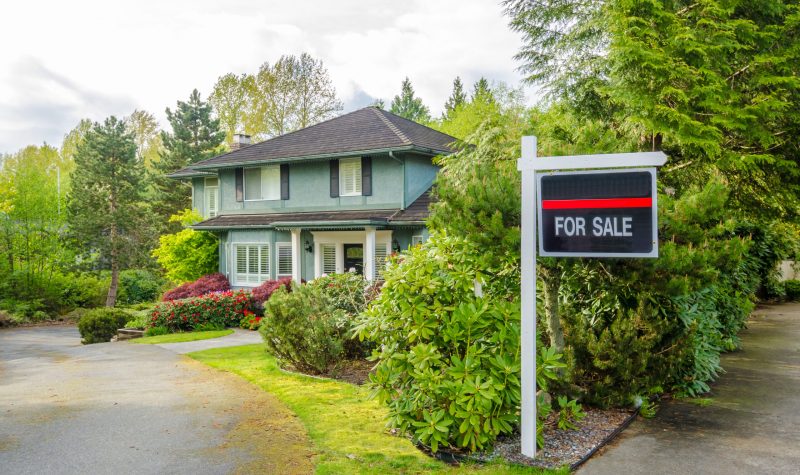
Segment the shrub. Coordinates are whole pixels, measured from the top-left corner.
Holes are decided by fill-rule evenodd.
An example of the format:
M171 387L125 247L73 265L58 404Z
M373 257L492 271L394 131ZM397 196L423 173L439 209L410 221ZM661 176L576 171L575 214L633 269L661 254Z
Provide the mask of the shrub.
M98 308L90 311L83 315L78 322L78 328L84 344L90 344L110 341L113 336L116 335L118 329L123 328L127 322L133 318L131 314L123 310L114 308Z
M141 269L133 269L120 272L119 280L119 288L118 303L125 305L130 305L148 302L153 302L157 300L165 283L163 279L149 271Z
M372 340L378 345L373 356L379 361L369 380L378 398L389 407L389 424L436 450L441 446L453 446L475 451L491 445L500 434L510 434L517 424L520 399L520 307L518 301L511 300L505 282L486 280L483 299L474 296L474 283L484 271L493 275L507 275L511 269L485 268L479 247L461 239L434 234L429 241L392 260L384 274L385 284L380 295L359 320L358 332L360 337ZM548 360L558 359L553 354Z
M221 292L230 290L230 284L227 278L221 272L204 276L193 282L188 282L177 287L165 293L161 301L169 301L202 296L214 292Z
M158 304L153 311L148 325L149 327L162 326L168 328L171 332L192 330L199 325L211 324L223 328L239 325L242 318L246 311L253 311L248 291L227 291L203 296L180 300L165 302Z
M279 279L266 281L257 287L252 292L252 297L254 304L258 307L263 308L263 304L268 300L274 292L280 288L283 288L290 292L292 288L292 277L284 277Z
M151 327L146 329L144 335L147 336L155 336L164 335L170 333L169 329L165 327L161 326L157 326L155 327Z
M212 233L190 229L185 227L203 220L202 216L192 210L187 209L170 217L170 223L181 223L185 228L173 234L162 235L159 239L159 246L151 253L164 269L167 277L176 282L194 281L204 275L215 272L218 268L219 241Z
M137 329L144 329L147 325L150 317L147 312L138 312L132 319L125 324L124 328Z
M786 296L787 300L791 301L795 301L800 300L800 280L788 280L784 282Z
M240 327L244 329L253 330L258 330L261 324L263 317L255 314L255 313L247 311L246 310L240 322Z
M265 304L265 314L260 330L268 351L274 355L282 365L290 365L300 371L312 374L324 374L339 360L343 353L342 339L346 338L342 322L347 319L344 312L335 308L318 287L308 285L294 286L292 293L282 289L277 290Z

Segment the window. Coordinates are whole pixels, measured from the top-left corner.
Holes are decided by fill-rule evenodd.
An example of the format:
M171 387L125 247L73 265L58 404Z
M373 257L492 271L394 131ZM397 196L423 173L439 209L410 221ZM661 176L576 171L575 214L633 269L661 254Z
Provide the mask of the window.
M376 279L383 280L383 275L385 268L386 270L389 245L388 243L377 243L375 251L375 270L374 275Z
M320 245L322 257L322 273L328 275L336 273L336 245L332 244L323 244Z
M281 277L292 276L292 252L291 243L276 243L276 251L278 260L277 265L277 277Z
M411 245L414 246L418 245L423 243L423 236L421 235L413 235L411 238Z
M256 168L250 168L244 169L244 197L245 201L271 200L280 200L280 166L275 165Z
M270 253L269 245L265 244L234 244L235 262L235 284L242 285L259 284L269 279L270 275L269 269Z
M219 187L218 179L216 178L205 178L205 217L210 218L216 217L218 213Z
M339 178L340 182L341 196L360 196L362 193L362 181L361 158L352 158L348 159L341 159L339 162Z

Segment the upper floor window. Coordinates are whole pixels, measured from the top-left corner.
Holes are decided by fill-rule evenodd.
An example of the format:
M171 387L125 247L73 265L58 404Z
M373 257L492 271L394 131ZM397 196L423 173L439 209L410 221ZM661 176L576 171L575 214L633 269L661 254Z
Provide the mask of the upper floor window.
M212 218L217 216L219 205L219 185L218 178L206 178L204 184L205 198L204 209L206 218Z
M362 161L360 157L355 158L341 159L339 162L339 176L341 196L358 196L362 195Z
M281 199L281 174L279 165L272 165L255 168L248 168L244 169L244 197L245 201L269 200L277 200Z

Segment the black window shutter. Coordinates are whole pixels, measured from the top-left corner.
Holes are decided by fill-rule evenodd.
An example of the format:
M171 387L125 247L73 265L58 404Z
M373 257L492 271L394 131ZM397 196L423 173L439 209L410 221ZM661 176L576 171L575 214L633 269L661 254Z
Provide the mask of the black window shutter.
M361 160L362 188L362 196L372 196L372 168L371 166L372 162L371 157L362 157Z
M280 164L280 188L281 200L289 200L289 164Z
M236 202L242 202L244 198L243 191L243 168L235 168L235 186Z
M339 160L330 160L330 195L332 198L339 197Z

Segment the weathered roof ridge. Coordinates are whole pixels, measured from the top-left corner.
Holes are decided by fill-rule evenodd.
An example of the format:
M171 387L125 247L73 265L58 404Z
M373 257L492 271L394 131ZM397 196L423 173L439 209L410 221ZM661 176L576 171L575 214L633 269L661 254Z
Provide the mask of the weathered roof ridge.
M387 127L405 143L410 145L412 142L404 133L385 116L383 110L374 106L368 107L373 110L373 111Z

